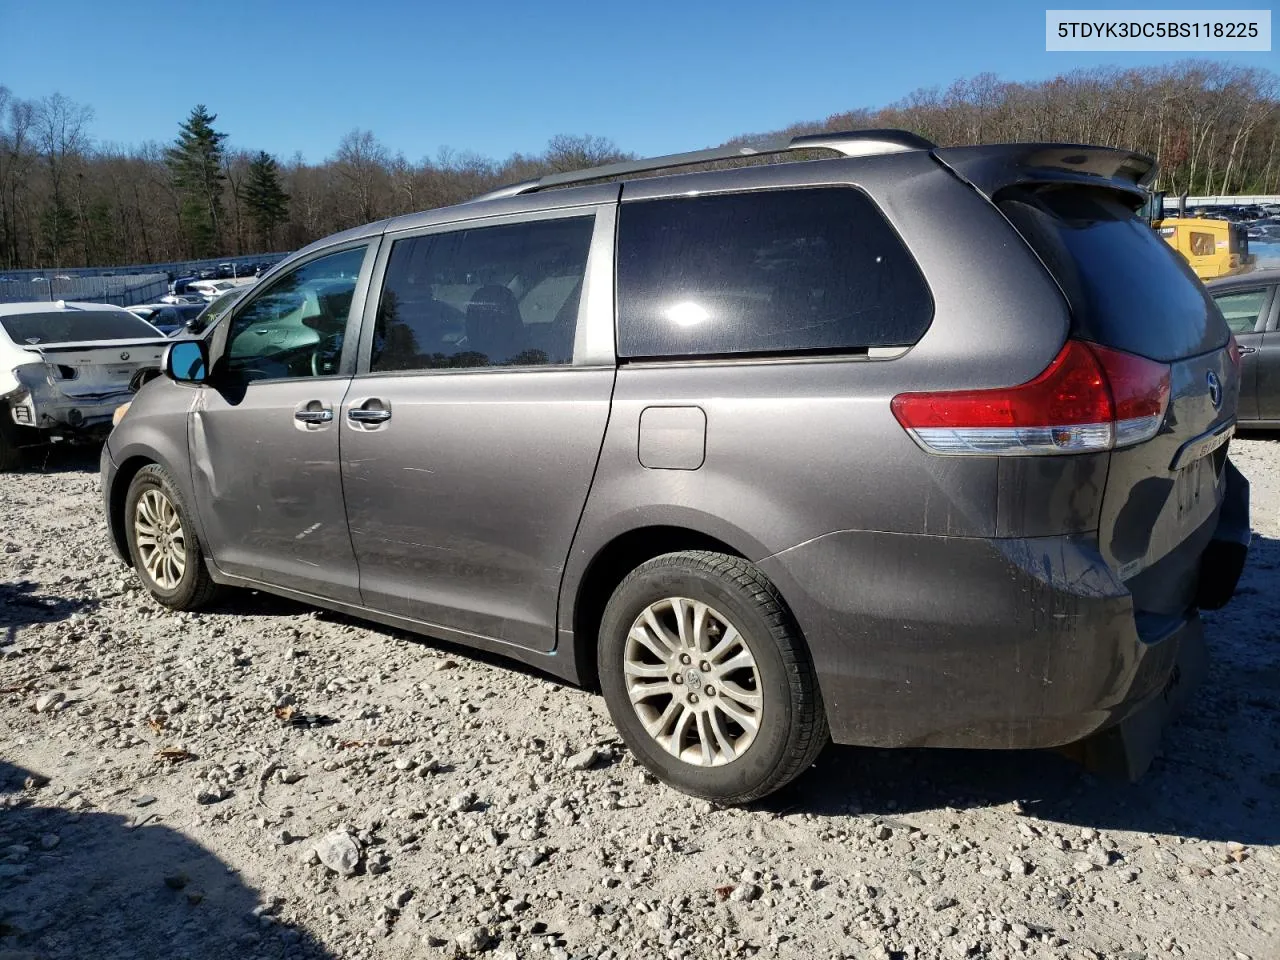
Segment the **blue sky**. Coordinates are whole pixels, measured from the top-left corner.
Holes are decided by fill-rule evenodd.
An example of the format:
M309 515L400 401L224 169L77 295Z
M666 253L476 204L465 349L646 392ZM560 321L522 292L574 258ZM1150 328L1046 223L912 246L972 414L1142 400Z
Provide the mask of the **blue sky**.
M1080 66L1147 65L1179 58L1176 54L1069 54L1044 52L1045 4L920 2L666 2L641 3L497 0L446 3L399 0L227 0L197 4L155 0L0 0L0 82L22 98L59 92L94 107L93 137L124 144L170 139L194 103L206 102L235 146L319 160L332 153L344 132L356 127L372 130L389 147L415 161L446 146L501 158L514 151L539 152L556 132L610 136L623 149L647 155L700 148L741 133L767 130L857 107L883 105L915 89L990 70L1009 80L1039 79ZM1278 68L1275 52L1217 56L1235 63Z

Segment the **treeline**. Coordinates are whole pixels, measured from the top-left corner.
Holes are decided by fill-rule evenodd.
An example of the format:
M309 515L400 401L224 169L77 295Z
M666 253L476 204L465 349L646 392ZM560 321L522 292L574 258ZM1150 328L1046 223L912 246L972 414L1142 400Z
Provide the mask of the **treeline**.
M1160 67L1137 69L1100 68L1074 71L1046 81L1013 84L988 73L961 80L946 89L922 89L882 109L841 112L819 122L801 123L772 134L742 137L732 142L747 143L780 133L799 134L872 127L907 128L941 145L1007 142L1071 142L1123 147L1156 156L1161 171L1155 189L1193 195L1280 194L1280 86L1275 72L1208 61L1185 61Z
M92 109L57 94L36 100L22 100L0 85L0 265L4 268L109 265L294 249L337 230L384 217L458 202L505 183L626 158L610 139L591 136L557 136L540 155L515 154L502 161L452 150L415 162L392 152L370 131L352 130L324 162L308 163L299 155L284 159L236 147L209 110L199 105L180 125L174 142L127 147L92 140ZM1035 83L1009 83L987 73L959 81L946 89L922 89L884 108L856 110L788 128L790 134L870 127L902 127L944 145L1008 141L1074 141L1129 147L1155 155L1161 167L1158 189L1194 194L1280 193L1280 92L1274 72L1204 61L1189 61L1156 68L1081 70ZM752 143L766 134L737 137L732 143Z

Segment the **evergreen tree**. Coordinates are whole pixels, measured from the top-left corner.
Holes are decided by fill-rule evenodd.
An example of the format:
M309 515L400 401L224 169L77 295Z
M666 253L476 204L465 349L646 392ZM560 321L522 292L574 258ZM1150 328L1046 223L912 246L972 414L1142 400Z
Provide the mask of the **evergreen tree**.
M207 256L217 253L222 218L223 160L222 142L228 135L215 130L212 125L216 118L200 103L192 111L187 121L182 124L175 144L165 151L165 160L174 186L182 197L181 213L184 231L193 256Z
M256 226L261 247L265 251L273 249L275 228L287 221L289 197L281 185L278 165L272 156L263 151L258 153L250 163L244 198L250 215Z

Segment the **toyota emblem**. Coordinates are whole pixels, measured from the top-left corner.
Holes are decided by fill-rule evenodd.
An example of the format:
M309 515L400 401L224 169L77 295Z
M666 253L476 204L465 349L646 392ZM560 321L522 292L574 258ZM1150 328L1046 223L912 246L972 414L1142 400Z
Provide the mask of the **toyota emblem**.
M1209 398L1215 410L1221 406L1222 398L1222 389L1219 377L1212 371L1206 372L1206 381L1208 389Z
M129 360L130 356L129 352L125 351L120 353L120 358L123 362Z

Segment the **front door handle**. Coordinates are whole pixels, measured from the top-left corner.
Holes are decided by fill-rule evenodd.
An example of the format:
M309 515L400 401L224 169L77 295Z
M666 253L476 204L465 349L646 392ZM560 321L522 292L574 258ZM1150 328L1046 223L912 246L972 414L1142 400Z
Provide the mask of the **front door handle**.
M321 409L311 409L304 408L295 411L295 419L300 422L310 424L317 424L331 422L333 419L333 413L332 409L325 408Z
M1256 353L1258 348L1252 346L1238 345L1238 350L1241 355L1247 355Z
M376 399L371 399L358 406L354 406L348 409L347 414L348 419L355 423L366 425L374 425L383 423L389 420L392 414L388 404Z

